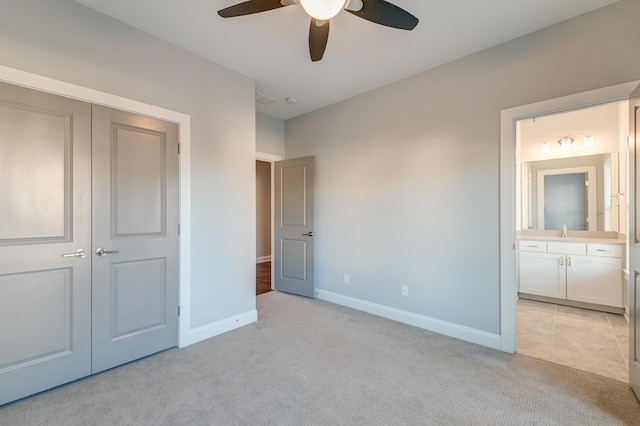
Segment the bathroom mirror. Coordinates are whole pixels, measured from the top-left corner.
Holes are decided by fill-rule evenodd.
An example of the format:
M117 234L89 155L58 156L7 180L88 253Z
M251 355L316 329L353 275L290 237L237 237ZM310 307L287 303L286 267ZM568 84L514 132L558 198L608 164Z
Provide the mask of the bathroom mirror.
M568 230L591 231L612 231L618 225L612 220L616 212L618 197L614 195L613 162L617 153L604 154L527 162L522 165L522 192L523 198L522 223L525 229L550 230L561 230L564 224Z
M562 231L562 225L566 224L569 231L626 233L626 185L627 163L628 105L623 102L614 102L580 109L521 119L516 122L517 230Z

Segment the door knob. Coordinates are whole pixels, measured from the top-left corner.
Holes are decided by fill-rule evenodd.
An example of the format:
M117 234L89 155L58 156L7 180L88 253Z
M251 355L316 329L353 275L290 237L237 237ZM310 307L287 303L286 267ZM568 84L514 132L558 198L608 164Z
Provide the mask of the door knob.
M62 254L62 257L65 258L69 258L73 257L82 258L86 257L87 253L88 252L84 249L79 249L74 253L70 253Z
M306 236L307 236L311 237L316 235L315 232L309 232L301 235Z
M115 254L120 252L117 250L107 250L103 248L99 248L96 250L96 254L99 256L104 256L108 254Z

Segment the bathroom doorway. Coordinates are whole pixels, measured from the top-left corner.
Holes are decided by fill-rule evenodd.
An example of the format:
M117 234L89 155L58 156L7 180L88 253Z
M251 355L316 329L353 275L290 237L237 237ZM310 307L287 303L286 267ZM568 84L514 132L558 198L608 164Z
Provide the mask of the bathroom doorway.
M272 210L271 206L272 194L272 181L271 177L272 173L272 163L264 161L256 160L256 296L271 291L272 287L271 285L272 221Z
M256 205L256 296L272 291L273 287L273 271L272 264L273 242L273 216L274 173L273 163L282 159L282 157L257 151L256 156Z
M515 183L516 280L518 293L516 305L516 352L533 357L627 382L629 337L627 291L623 270L626 263L625 246L627 227L626 212L628 101L615 101L559 112L519 118L516 122ZM577 175L580 179L566 179Z

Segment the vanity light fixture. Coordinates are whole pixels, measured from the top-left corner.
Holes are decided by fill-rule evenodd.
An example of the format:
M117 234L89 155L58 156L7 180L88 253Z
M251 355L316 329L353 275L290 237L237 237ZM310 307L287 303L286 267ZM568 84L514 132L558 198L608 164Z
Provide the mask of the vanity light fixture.
M570 137L562 137L559 141L561 151L568 151L572 149L572 145L573 139Z
M551 149L550 145L548 141L546 141L542 143L540 147L540 152L544 154L547 153L549 153Z
M586 149L592 148L595 146L594 139L592 136L588 135L584 137L582 147Z

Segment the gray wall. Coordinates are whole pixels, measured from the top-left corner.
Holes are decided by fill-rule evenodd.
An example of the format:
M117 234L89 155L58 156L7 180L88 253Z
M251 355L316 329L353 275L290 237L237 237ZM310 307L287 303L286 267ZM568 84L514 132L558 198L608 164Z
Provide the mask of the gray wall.
M256 151L273 155L284 157L285 153L285 125L284 121L256 112Z
M70 0L3 0L0 9L0 64L184 113L191 115L191 173L192 193L191 326L198 327L255 310L255 106L253 81L93 11Z
M316 287L324 290L488 332L499 334L499 148L500 110L629 81L640 79L640 55L632 55L640 38L640 0L626 0L525 37L467 57L360 96L286 122L286 158L317 155L316 202ZM401 285L409 285L409 297L401 297ZM351 284L343 284L343 273L350 273Z

